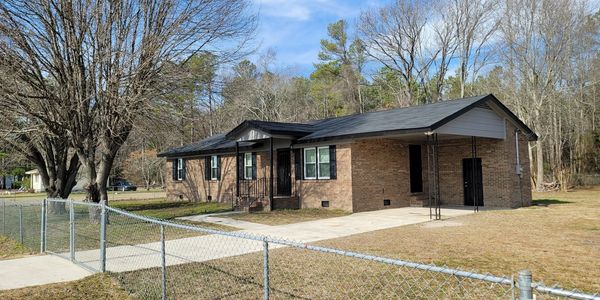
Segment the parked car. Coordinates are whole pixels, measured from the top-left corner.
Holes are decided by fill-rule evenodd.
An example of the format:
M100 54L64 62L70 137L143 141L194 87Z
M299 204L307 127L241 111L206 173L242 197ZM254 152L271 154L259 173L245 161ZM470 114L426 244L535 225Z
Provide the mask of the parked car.
M119 181L114 183L114 185L110 187L113 191L135 191L137 190L137 186L133 185L126 181Z

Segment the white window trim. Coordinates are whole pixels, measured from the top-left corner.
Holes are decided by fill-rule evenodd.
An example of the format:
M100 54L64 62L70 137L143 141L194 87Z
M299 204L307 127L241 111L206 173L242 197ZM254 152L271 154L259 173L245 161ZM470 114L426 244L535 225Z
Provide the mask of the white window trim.
M316 152L317 173L318 179L330 179L330 176L321 176L321 171L319 159L319 153L321 149L326 149L328 152L329 154L329 146L326 146L322 147L317 147ZM329 156L329 159L327 163L329 164L329 169L331 165L331 159Z
M303 151L303 158L304 156L303 163L304 179L317 179L318 173L318 159L317 154L318 156L317 149L315 148L304 148ZM311 177L309 177L305 174L307 174L307 163L306 156L307 158L306 152L309 150L315 150L315 163L314 161L315 167L315 176ZM312 164L314 163L309 163Z
M216 177L218 170L218 157L216 156L211 156L211 164L210 168L211 172L211 180L217 180L217 175ZM215 176L213 176L213 170L217 170L214 173Z
M252 175L252 171L250 171L250 174L247 174L247 168L249 167L253 167L252 162L253 164L252 157L252 153L244 153L244 169L243 176L245 180L252 180L253 176ZM249 159L250 164L249 165L247 164L248 160L248 156L250 156L250 161Z
M182 181L183 179L182 173L183 167L183 160L182 158L178 158L177 161L177 179L178 181Z

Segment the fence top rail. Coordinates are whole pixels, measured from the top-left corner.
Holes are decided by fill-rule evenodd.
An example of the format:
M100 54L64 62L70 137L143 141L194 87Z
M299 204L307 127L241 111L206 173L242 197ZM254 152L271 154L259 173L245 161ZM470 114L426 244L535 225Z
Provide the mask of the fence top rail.
M43 203L41 202L33 202L30 200L23 200L5 199L0 199L0 203L4 205L11 206L20 206L24 207L39 206Z
M571 291L553 287L547 287L540 283L532 283L532 288L540 292L562 297L566 297L571 299L592 300L600 300L600 294L590 294L584 293L577 291Z

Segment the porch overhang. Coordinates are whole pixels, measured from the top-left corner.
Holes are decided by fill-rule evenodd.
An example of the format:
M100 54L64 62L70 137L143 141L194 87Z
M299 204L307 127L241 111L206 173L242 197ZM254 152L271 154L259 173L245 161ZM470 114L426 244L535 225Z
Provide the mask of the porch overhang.
M244 141L266 140L271 138L278 139L287 139L292 140L300 138L313 132L312 125L300 123L290 123L272 122L252 120L246 120L226 134L226 138L230 140L239 142Z

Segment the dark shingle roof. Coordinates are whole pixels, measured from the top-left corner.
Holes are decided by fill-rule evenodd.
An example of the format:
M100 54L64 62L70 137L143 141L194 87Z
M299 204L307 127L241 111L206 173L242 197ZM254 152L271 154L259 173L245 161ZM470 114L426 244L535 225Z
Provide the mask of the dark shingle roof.
M263 131L269 134L276 135L287 135L297 137L301 137L314 132L315 128L312 124L300 123L294 123L274 122L270 121L250 120L246 120L229 132L226 136L230 139L247 128L255 128Z
M159 157L167 157L180 156L197 155L207 153L214 153L218 149L223 151L235 149L235 141L227 139L225 134L218 134L211 137L209 137L197 142L179 147L170 149L164 152L158 154ZM239 145L242 148L249 148L258 143L254 142L240 142Z
M290 123L248 120L243 122L228 133L216 135L195 143L163 152L158 155L170 157L177 156L198 155L235 150L235 140L237 135L248 128L255 128L272 135L283 135L295 138L297 143L305 143L323 141L344 138L354 138L434 130L474 107L485 106L491 101L502 110L522 128L531 140L536 140L538 136L491 94L441 102L431 104L358 114L301 123ZM244 150L261 145L261 142L239 142L240 149Z
M481 100L487 96L479 96L441 102L424 105L358 114L323 120L313 125L317 129L312 133L299 139L300 142L316 141L336 137L346 136L351 137L382 132L394 132L407 131L422 129L426 129L468 107Z

